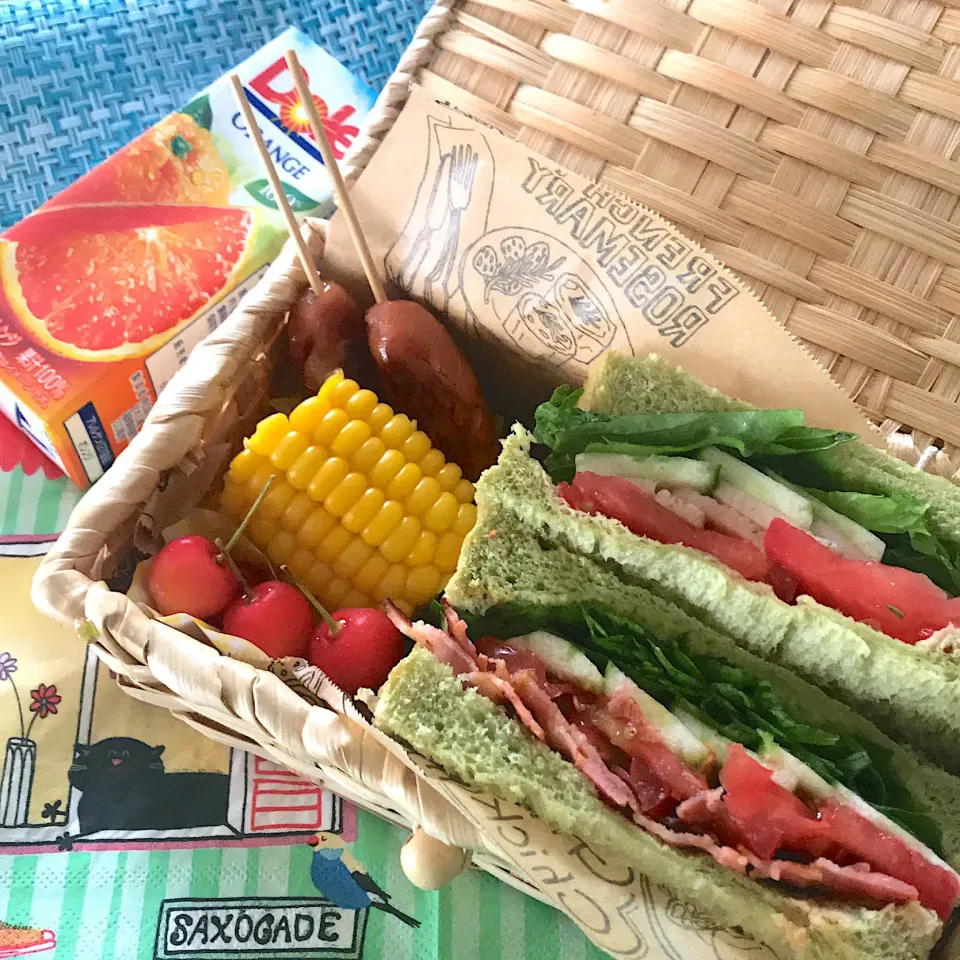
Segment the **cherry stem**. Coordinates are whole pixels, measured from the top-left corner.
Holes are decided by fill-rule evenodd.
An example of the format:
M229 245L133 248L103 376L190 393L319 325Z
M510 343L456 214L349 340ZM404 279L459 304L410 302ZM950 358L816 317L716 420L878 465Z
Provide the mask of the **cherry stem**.
M230 552L244 533L246 528L265 497L276 478L277 474L272 474L266 482L252 505L239 526L228 541L225 547L222 548L223 554L228 557Z
M251 587L244 577L238 566L221 541L218 537L214 542L217 547L221 550L221 554L227 562L227 564L236 577L242 588L245 597L250 598L252 594Z
M317 598L290 570L286 565L281 565L280 569L285 575L289 577L293 584L317 610L327 625L330 632L331 637L335 637L340 631L343 625L334 619L330 613L320 602Z

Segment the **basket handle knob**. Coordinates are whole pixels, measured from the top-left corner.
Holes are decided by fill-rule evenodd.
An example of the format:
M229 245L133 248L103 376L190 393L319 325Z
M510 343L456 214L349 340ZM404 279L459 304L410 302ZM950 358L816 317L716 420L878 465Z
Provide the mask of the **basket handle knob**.
M404 843L400 855L401 866L407 878L417 887L424 890L437 890L450 882L466 868L470 860L469 853L461 848L444 843L427 834L423 829L418 827Z

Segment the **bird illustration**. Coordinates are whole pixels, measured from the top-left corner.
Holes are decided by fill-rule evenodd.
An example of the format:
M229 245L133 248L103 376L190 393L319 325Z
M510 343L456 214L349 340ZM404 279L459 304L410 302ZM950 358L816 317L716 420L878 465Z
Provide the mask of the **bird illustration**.
M357 910L372 907L394 916L406 924L415 928L421 926L419 921L401 911L390 903L390 896L369 875L365 869L347 848L342 838L335 834L323 832L310 837L308 842L313 850L311 869L312 882L320 893L340 908Z

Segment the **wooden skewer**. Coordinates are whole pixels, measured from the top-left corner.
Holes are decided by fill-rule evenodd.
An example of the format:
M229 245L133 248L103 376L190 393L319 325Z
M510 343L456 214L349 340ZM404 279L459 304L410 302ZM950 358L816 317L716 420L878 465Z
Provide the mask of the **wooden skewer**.
M363 234L354 208L341 174L298 58L295 50L288 50L285 57L314 138L320 151L330 178L337 204L343 214L370 286L377 303L384 303L388 299L369 247Z
M268 151L258 124L241 82L237 74L232 74L231 79L235 95L260 156L277 201L284 215L290 236L297 245L300 260L311 288L315 294L320 295L324 289L314 261L303 237L277 171Z

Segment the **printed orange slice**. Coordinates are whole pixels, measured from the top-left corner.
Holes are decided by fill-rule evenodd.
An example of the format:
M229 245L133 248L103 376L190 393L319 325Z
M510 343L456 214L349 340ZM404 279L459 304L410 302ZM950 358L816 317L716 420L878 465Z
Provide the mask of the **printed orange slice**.
M145 355L155 350L233 285L251 253L257 215L253 208L209 207L142 204L101 204L40 211L10 229L0 241L0 284L13 312L30 336L56 354L76 360L105 362Z
M187 113L174 113L165 118L53 197L41 209L69 206L82 203L130 202L226 205L230 191L229 171L214 144L210 132L202 127Z

